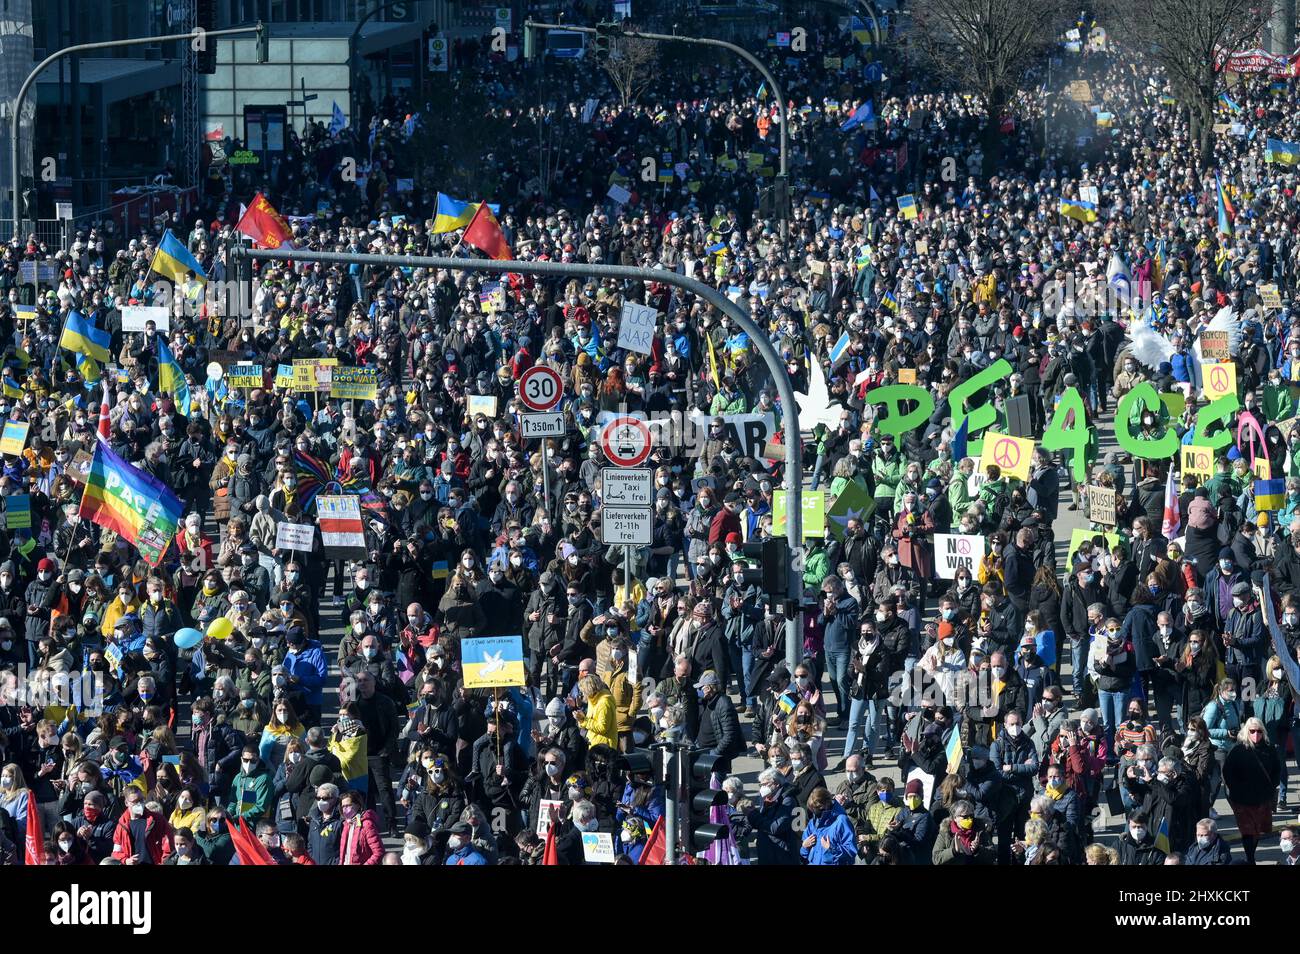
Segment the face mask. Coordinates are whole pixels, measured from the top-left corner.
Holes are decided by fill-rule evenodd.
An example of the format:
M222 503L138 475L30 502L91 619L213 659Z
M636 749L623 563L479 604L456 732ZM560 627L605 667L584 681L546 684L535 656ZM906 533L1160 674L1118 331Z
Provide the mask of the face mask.
M1000 680L1004 678L1006 673L1006 668L999 666L991 667L992 674L995 678Z
M1222 698L1226 702L1235 702L1237 699L1237 694L1235 691L1223 694Z
M58 842L58 846L61 852L65 853L69 853L73 846L73 840L70 838L61 838Z
M805 763L801 760L792 759L790 762L791 768L796 772L800 771L803 767Z
M332 799L317 799L316 804L319 811L323 814L327 814L330 810L333 804Z
M136 802L130 806L129 810L132 817L138 818L143 816L144 812L144 804L141 802Z
M1018 724L1014 725L1009 725L1006 727L1009 735L1013 738L1019 737L1022 731L1022 726Z
M974 819L968 817L966 818L957 819L957 826L963 830L968 830L972 829Z
M1284 855L1288 855L1292 853L1294 849L1294 842L1292 838L1288 837L1279 839L1279 848Z
M1130 834L1133 840L1137 842L1142 842L1145 838L1148 830L1144 827L1130 827Z
M349 803L350 804L343 805L341 810L344 817L348 819L351 819L357 815L358 810L355 804Z

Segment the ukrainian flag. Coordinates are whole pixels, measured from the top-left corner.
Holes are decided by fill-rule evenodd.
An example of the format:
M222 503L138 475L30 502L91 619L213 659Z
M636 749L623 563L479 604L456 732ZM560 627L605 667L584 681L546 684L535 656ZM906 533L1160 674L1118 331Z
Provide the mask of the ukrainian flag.
M178 283L185 280L187 272L193 272L200 282L206 283L208 279L201 265L190 253L186 247L171 231L167 229L151 263L150 270L167 277Z
M1096 222L1098 218L1095 204L1081 199L1072 199L1060 198L1058 211L1060 215L1071 218L1086 224Z
M77 371L87 386L92 385L99 382L102 376L102 370L98 361L79 352L75 357Z
M465 688L489 688L526 685L526 676L523 657L522 636L511 636L479 638L462 640L461 647L462 671Z
M1300 162L1300 143L1293 143L1270 138L1266 140L1265 161L1285 165L1295 165Z
M20 398L23 392L21 386L13 378L9 373L3 374L3 393L6 398Z
M1281 479L1273 479L1269 480L1256 480L1253 485L1255 506L1257 511L1276 511L1281 509L1285 501L1285 481Z
M964 754L964 749L960 737L959 728L954 725L946 747L948 762L947 770L949 774L958 774Z
M82 354L102 362L108 362L110 355L110 347L111 337L108 332L98 329L93 322L74 310L69 313L60 341L60 347Z
M890 311L896 313L898 310L898 303L896 295L891 291L886 291L882 297L882 305Z
M439 192L437 196L436 211L433 229L434 234L449 232L469 226L478 207L478 203L461 201L454 199Z
M159 358L159 391L172 395L182 415L189 417L191 409L191 400L189 387L182 370L166 343L159 336L158 340Z

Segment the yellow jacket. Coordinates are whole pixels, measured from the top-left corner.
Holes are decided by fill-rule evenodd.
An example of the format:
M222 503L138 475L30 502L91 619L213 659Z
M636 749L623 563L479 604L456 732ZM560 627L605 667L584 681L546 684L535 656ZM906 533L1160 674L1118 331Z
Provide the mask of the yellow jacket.
M579 726L586 731L589 746L604 745L617 749L618 717L614 698L609 691L603 691L588 701L586 714L576 719Z
M615 702L617 728L620 733L631 732L638 712L641 706L641 683L629 680L626 661L611 673L610 684L610 692Z
M206 815L206 811L201 805L195 804L187 813L178 808L174 809L168 820L173 832L177 829L183 827L189 828L193 833L202 832Z
M139 600L133 597L130 603L124 607L119 598L115 596L105 608L101 626L101 633L106 640L114 634L117 621L128 613L137 613L140 607Z

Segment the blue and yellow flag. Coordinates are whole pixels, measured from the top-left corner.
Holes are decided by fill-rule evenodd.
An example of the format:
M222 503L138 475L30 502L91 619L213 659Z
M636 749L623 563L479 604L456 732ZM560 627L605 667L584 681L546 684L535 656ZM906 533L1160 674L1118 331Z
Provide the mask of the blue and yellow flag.
M1081 199L1072 199L1060 198L1058 210L1060 215L1077 220L1085 224L1096 222L1098 218L1095 204Z
M98 361L91 357L79 353L75 355L76 369L86 386L90 386L99 382L102 377L102 370Z
M491 688L526 685L526 675L523 656L522 635L490 637L463 640L461 644L462 671L465 688Z
M3 374L3 393L6 398L20 398L23 392L21 385L8 373Z
M176 283L184 281L188 272L193 272L199 282L207 283L208 278L202 267L186 247L171 231L166 230L150 266L151 271L169 278Z
M1295 165L1300 163L1300 143L1295 143L1270 138L1266 140L1265 161L1267 162L1285 165Z
M896 295L891 291L887 291L882 295L881 305L894 314L898 311L898 303Z
M69 312L60 341L60 347L105 362L109 361L111 337L108 332L98 329L91 320L86 318L76 310Z
M158 340L159 362L158 384L160 392L172 395L182 415L189 417L191 410L191 400L189 387L183 371L166 343L159 336Z
M1218 232L1225 235L1231 236L1233 232L1232 222L1235 215L1235 210L1230 197L1217 171L1215 175L1217 206L1217 224Z
M478 207L478 203L457 200L438 192L437 197L433 233L438 234L452 231L469 226Z
M1255 507L1257 511L1276 511L1281 509L1285 502L1285 479L1272 479L1270 480L1255 480L1253 486Z

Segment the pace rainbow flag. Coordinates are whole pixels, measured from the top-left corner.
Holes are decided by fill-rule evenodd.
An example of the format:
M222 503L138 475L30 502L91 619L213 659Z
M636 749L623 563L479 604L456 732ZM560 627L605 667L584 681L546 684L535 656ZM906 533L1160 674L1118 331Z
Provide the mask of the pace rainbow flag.
M151 475L136 468L112 451L106 442L101 439L97 441L79 510L79 516L115 532L135 545L149 566L157 566L175 535L184 508L181 502L166 485Z

